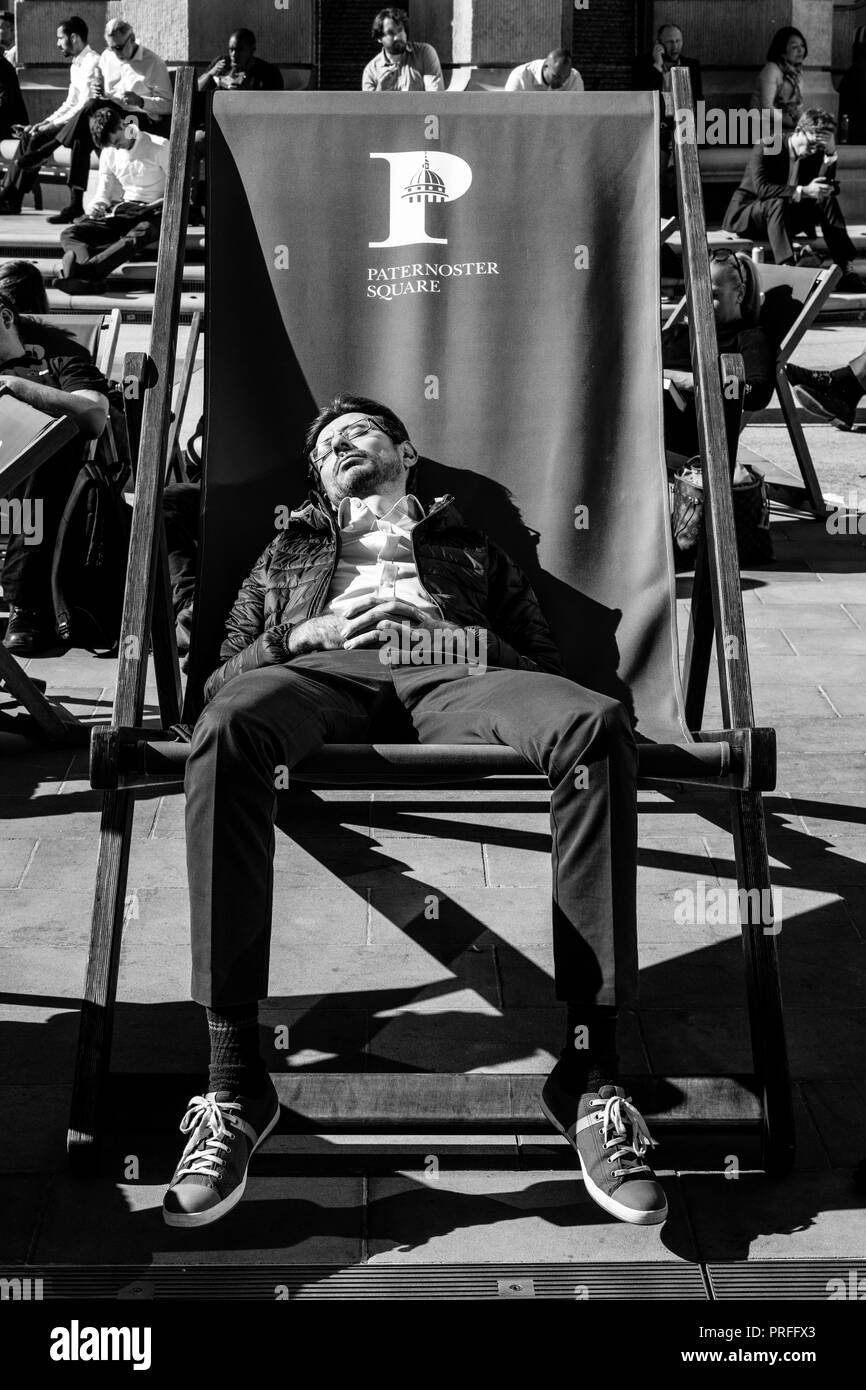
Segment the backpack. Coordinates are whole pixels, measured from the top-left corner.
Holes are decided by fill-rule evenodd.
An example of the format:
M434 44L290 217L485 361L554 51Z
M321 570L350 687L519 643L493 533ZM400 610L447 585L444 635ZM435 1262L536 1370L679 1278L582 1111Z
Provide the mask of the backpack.
M80 468L63 513L57 533L51 568L51 588L56 632L62 640L90 650L114 648L119 640L131 530L132 509L122 496L127 469L113 469L98 455Z

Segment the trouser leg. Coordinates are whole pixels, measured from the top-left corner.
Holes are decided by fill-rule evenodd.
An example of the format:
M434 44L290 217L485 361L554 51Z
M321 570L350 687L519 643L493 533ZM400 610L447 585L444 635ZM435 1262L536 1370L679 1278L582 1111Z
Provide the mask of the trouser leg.
M290 769L326 742L359 740L378 706L394 696L389 673L375 654L337 651L298 658L286 664L253 670L226 684L205 709L196 726L186 773L186 825L192 949L192 998L213 1008L256 1001L267 995L278 769Z
M39 170L43 164L60 144L60 127L50 127L41 131L28 132L20 138L18 150L15 157L7 169L0 194L5 194L14 190L21 199L31 190L38 176Z
M163 495L163 514L166 536L173 606L175 614L192 601L194 596L199 527L201 488L199 484L183 483L166 486Z
M74 441L36 469L11 495L22 499L23 509L39 525L38 544L31 543L35 537L16 533L10 537L2 567L3 596L10 602L19 606L36 609L46 617L51 611L50 573L57 532L63 512L81 465L81 446Z
M637 996L636 885L637 839L636 802L637 755L629 718L621 704L559 676L497 669L473 675L454 667L449 675L418 674L398 668L394 672L395 688L407 704L422 742L500 743L518 750L548 778L552 789L551 810L553 889L553 948L557 998L597 1005L631 1005Z
M860 385L864 393L866 393L866 351L864 351L848 363L849 369Z
M158 242L161 223L159 215L142 219L134 206L128 210L118 211L104 219L80 219L61 232L61 245L74 256L78 272L86 277L102 279L131 258L136 251Z
M824 238L830 255L836 264L847 268L856 258L856 251L848 233L844 217L836 197L831 197L817 205L819 218Z

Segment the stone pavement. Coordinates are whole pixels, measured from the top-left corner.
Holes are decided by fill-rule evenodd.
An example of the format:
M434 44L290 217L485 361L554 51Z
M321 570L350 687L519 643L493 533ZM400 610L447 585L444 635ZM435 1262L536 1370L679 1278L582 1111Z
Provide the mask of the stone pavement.
M239 1210L211 1230L195 1235L169 1231L158 1216L161 1193L180 1148L180 1136L113 1136L98 1180L82 1185L65 1171L64 1141L93 890L100 797L88 787L85 751L46 752L0 731L0 918L5 992L0 997L0 1095L4 1117L0 1262L119 1264L143 1269L180 1265L439 1265L483 1263L779 1261L864 1258L866 1219L849 1171L866 1153L866 595L866 533L831 534L821 525L779 513L772 522L778 563L743 575L756 720L776 725L779 745L779 788L765 799L774 884L782 907L780 950L799 1139L797 1171L781 1183L760 1174L755 1152L741 1142L665 1145L658 1154L672 1212L663 1229L624 1228L587 1201L570 1153L553 1134L423 1136L357 1151L339 1134L306 1141L307 1158L261 1157ZM301 796L292 839L278 836L271 997L262 1013L262 1037L276 1068L333 1071L545 1073L559 1047L562 1019L553 998L548 920L549 844L544 795L495 789L483 792L323 792ZM675 891L733 885L733 856L725 797L708 791L698 801L641 793L639 896L642 1003L623 1023L623 1069L673 1074L750 1070L738 925L681 925L674 918ZM189 966L181 795L151 792L137 800L113 1065L116 1071L194 1071L205 1062L204 1024L187 999ZM72 713L103 718L109 713L115 662L72 651L27 663ZM806 429L826 491L866 490L864 437L815 424ZM797 359L808 365L837 365L858 350L859 330L835 327L812 333ZM792 473L793 455L771 413L745 435L751 451ZM280 1025L288 1026L288 1049L274 1050ZM199 380L185 432L198 415ZM679 578L684 620L689 580Z

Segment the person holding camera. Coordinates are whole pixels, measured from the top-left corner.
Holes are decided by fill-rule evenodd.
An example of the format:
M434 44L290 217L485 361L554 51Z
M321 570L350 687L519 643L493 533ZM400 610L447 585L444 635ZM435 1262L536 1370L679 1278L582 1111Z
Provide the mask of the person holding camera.
M761 141L753 148L740 183L729 204L723 223L725 230L756 239L768 240L777 265L814 264L814 258L798 261L792 244L795 234L813 236L818 222L830 255L843 272L837 288L840 292L857 293L866 290L866 284L853 268L855 253L837 197L839 185L836 179L835 119L829 112L815 107L805 110L780 150L774 150L774 140Z

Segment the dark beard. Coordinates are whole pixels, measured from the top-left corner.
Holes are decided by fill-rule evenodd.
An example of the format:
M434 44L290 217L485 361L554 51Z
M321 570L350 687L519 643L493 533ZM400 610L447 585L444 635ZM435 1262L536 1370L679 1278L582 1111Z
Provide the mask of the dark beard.
M361 498L372 495L380 491L382 485L390 482L402 475L403 467L399 458L395 458L392 465L383 459L375 459L364 453L364 459L373 466L353 476L342 477L339 468L332 485L335 496L333 500L338 504L343 498L355 496ZM361 460L355 460L359 465ZM360 453L364 451L354 451Z

